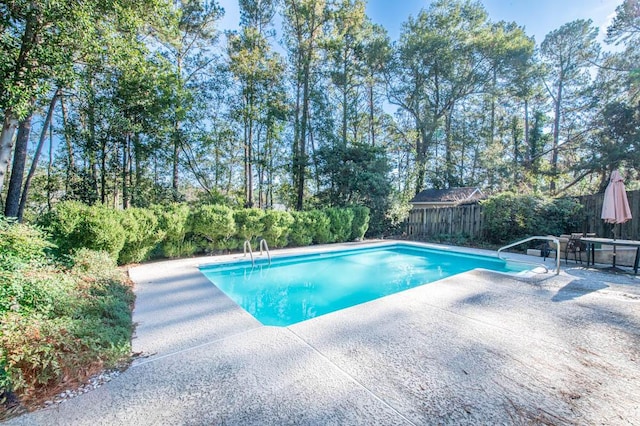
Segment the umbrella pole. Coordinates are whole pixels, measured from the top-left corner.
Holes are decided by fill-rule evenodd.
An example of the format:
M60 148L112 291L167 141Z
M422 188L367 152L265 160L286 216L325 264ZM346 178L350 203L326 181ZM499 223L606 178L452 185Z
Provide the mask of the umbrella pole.
M616 246L614 243L613 248L613 268L617 267L616 266ZM616 238L616 231L615 233L616 228L616 224L614 224L613 229L613 239L615 242Z

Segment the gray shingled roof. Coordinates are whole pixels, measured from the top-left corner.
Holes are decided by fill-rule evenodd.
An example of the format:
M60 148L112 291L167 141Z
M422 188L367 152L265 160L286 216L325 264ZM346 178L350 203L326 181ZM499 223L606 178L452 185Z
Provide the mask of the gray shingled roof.
M461 188L437 189L430 189L424 190L417 194L414 198L409 201L412 203L444 202L459 202L476 200L484 198L484 194L476 187L459 187Z

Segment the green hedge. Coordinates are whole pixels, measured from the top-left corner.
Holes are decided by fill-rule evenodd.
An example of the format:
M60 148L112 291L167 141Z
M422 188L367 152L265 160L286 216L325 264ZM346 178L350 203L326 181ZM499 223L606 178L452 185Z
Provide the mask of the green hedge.
M79 202L71 201L60 202L51 212L44 216L41 223L52 236L59 254L71 254L75 249L86 248L98 251L107 251L114 259L118 259L119 254L123 247L126 239L125 230L121 223L121 212L110 208L99 206L88 206Z
M351 240L353 219L355 215L351 208L326 208L324 211L329 221L330 238L331 242L340 242Z
M369 227L370 219L370 208L363 206L351 207L353 214L351 233L350 240L362 240L364 237Z
M188 205L181 203L174 203L169 205L163 206L155 205L151 209L158 218L158 228L164 232L164 237L153 252L152 257L181 257L193 255L197 249L191 241L186 241L186 236L190 232L189 221L191 211Z
M302 212L265 211L258 209L235 209L222 205L201 205L192 208L182 202L164 206L153 206L147 209L133 208L120 211L101 206L89 206L76 202L62 202L41 220L40 224L52 236L57 254L70 255L83 248L107 252L121 264L144 261L152 258L189 256L198 253L207 253L241 249L245 240L251 241L253 249L257 249L259 238L265 238L271 248L341 242L362 239L367 230L369 222L369 208L363 207L318 209Z
M149 258L150 253L165 236L164 231L159 228L158 217L152 210L139 208L131 208L121 212L121 223L125 232L125 241L118 257L118 263L124 264L143 261Z
M303 211L301 212L296 211L291 213L293 221L289 229L289 240L292 246L307 246L312 244L315 235L313 226L314 220L310 212Z
M264 213L262 219L263 229L262 236L272 248L279 248L286 247L289 243L289 237L294 221L293 215L290 212L269 210Z
M234 238L235 242L234 248L242 248L244 241L249 240L254 250L257 248L257 240L263 233L265 226L263 221L264 211L256 208L248 208L246 209L239 209L234 211L233 216L236 223L236 234Z
M313 243L318 244L324 244L336 242L331 231L331 224L330 219L325 211L326 210L310 210L308 213Z
M190 217L191 229L191 238L199 252L208 252L214 250L226 249L229 245L229 240L236 232L236 224L233 210L227 206L219 205L203 205L194 209Z

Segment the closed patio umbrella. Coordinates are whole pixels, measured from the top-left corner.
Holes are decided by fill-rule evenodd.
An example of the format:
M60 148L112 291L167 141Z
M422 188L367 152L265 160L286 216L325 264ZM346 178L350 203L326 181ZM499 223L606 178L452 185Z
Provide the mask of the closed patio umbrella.
M610 223L614 225L614 239L616 238L615 227L618 224L622 224L632 219L632 216L627 197L623 179L618 171L614 170L611 175L609 183L605 191L601 217L606 223ZM614 246L613 268L615 268L615 244Z

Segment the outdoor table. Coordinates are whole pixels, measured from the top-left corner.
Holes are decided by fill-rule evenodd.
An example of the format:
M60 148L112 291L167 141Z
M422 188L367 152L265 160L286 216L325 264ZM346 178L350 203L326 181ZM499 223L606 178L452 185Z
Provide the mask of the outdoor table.
M636 247L636 254L634 264L634 274L637 274L640 257L640 241L632 240L586 237L582 237L581 241L587 244L587 267L589 267L589 259L591 259L591 264L595 266L595 244L603 244L615 246L621 246ZM616 258L614 254L613 259L613 267L616 267Z

